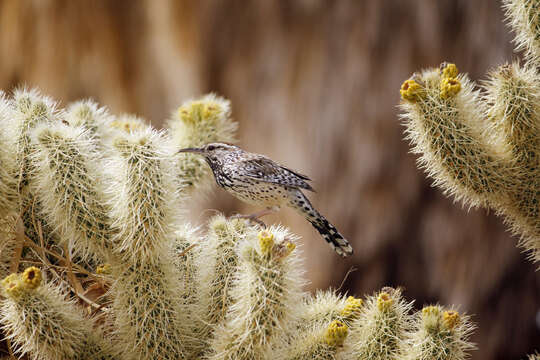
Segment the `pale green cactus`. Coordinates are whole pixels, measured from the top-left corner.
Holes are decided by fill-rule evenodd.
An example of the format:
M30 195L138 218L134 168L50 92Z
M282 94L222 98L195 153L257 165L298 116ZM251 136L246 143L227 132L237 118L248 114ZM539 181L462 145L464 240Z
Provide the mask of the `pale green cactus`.
M312 323L310 328L307 329L298 336L291 339L290 343L285 352L276 357L285 360L309 360L313 359L330 360L339 359L338 355L342 349L343 343L347 337L349 330L348 326L344 323L338 320L333 320L330 324L316 323Z
M474 328L470 321L468 316L459 314L458 312L451 310L446 310L440 306L427 306L417 313L415 326L416 330L412 333L410 337L406 354L404 359L409 360L462 360L466 358L468 352L474 349L474 345L469 342L470 335Z
M0 196L3 202L0 208L0 219L11 213L15 213L17 210L17 162L10 150L16 145L13 139L13 135L5 125L0 128ZM0 124L6 124L14 117L13 110L3 92L0 91Z
M292 312L295 302L302 298L301 288L303 283L299 266L299 259L295 250L295 237L279 226L259 232L258 236L251 234L246 237L239 250L240 257L238 277L234 286L232 296L234 303L229 309L226 319L225 326L217 329L212 346L213 353L209 358L213 360L223 359L232 360L252 359L254 360L270 358L272 349L277 346L279 340L294 322L296 314Z
M406 342L412 326L412 322L410 312L412 308L412 304L405 301L402 297L399 289L386 288L374 295L367 298L365 306L363 306L356 318L350 325L352 332L345 345L347 356L352 359L371 359L375 360L384 359L402 359L406 354Z
M508 22L516 34L515 41L517 45L517 50L525 50L526 56L528 60L539 65L540 55L540 1L536 0L503 0L504 8L506 12Z
M513 232L521 236L520 244L534 261L540 261L540 83L540 74L537 69L540 52L540 0L504 0L509 21L517 34L516 40L518 47L526 50L527 57L524 66L517 63L503 65L490 73L487 80L479 87L458 71L454 64L443 63L439 69L430 69L414 75L403 83L400 93L403 99L401 107L408 137L413 145L413 152L420 154L419 163L444 191L469 205L493 208L499 214L504 215Z
M100 329L91 321L83 317L81 309L75 306L73 300L66 300L66 295L59 291L59 287L52 284L42 283L42 273L40 269L35 267L29 267L21 274L11 274L2 281L3 293L5 297L0 306L1 320L4 330L8 333L17 353L30 355L30 359L66 360L64 359L87 360L116 359L116 352L111 343L103 339Z
M111 226L112 221L107 215L105 191L103 187L104 180L98 169L100 165L98 143L94 138L89 130L82 126L72 127L59 123L38 125L34 133L36 150L31 159L35 165L35 176L32 180L32 184L42 205L43 217L47 217L50 224L54 224L60 233L61 242L65 241L76 242L74 249L78 255L85 257L90 256L107 261L111 254L111 240L113 233Z
M160 359L338 359L349 360L358 359L358 353L350 349L401 344L401 326L408 315L409 304L398 298L385 312L371 296L365 306L361 299L321 290L314 296L304 293L300 256L294 236L282 227L272 226L265 230L242 219L227 219L222 214L212 218L205 231L183 222L181 211L188 195L211 180L210 169L200 159L176 153L180 147L199 146L209 141L227 142L234 140L235 123L231 121L228 101L211 95L182 105L169 130L157 131L144 120L131 115L113 116L93 102L83 101L69 105L66 111L56 110L53 102L34 91L18 91L12 100L0 97L0 200L0 271L2 276L28 263L40 263L56 281L41 282L42 271L33 267L22 274L10 274L4 282L4 299L0 307L0 323L6 336L19 353L33 359L104 359L135 360ZM455 83L447 82L436 90L451 98L460 92ZM378 329L377 346L367 345L368 329ZM458 355L448 359L459 359L468 348L452 348ZM427 342L416 331L408 334L418 342ZM16 233L19 212L25 232ZM408 354L383 350L401 360ZM382 328L374 325L378 313L385 322ZM419 353L411 340L410 354ZM384 290L390 299L398 294ZM400 341L388 341L393 333Z

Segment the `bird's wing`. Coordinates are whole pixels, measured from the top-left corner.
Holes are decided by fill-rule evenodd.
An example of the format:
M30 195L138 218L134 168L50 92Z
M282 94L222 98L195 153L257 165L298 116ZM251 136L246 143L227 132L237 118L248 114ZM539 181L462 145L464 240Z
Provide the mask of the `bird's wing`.
M279 184L287 186L305 189L310 191L314 191L310 184L306 182L311 180L307 176L294 171L276 163L273 161L265 157L258 157L245 160L242 161L242 167L245 171L245 175L252 178L265 182Z

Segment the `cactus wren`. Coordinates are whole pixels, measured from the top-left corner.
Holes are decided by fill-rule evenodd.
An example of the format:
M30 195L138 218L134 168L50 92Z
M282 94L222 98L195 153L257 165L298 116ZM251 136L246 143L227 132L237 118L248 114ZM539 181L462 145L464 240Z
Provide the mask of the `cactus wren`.
M287 205L295 209L305 217L339 255L343 257L353 254L353 250L347 240L314 208L301 189L313 191L312 187L307 183L311 180L306 176L280 165L262 155L247 152L236 146L220 143L211 143L199 148L188 148L180 150L181 153L194 153L202 155L213 171L217 184L239 199L251 204L265 207L269 209L278 209L283 205Z

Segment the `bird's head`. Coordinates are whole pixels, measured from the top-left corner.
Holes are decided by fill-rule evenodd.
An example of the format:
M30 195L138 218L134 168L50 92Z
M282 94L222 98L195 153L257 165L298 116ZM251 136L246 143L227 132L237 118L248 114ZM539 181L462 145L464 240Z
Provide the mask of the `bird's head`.
M178 153L192 153L201 155L205 157L208 162L212 163L219 162L223 158L232 153L241 150L236 146L232 145L223 143L209 143L202 147L198 148L185 148L178 151Z

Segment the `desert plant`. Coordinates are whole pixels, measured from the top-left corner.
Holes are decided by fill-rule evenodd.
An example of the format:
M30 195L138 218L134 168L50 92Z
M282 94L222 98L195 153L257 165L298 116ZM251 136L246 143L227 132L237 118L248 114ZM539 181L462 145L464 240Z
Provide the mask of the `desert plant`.
M520 245L526 250L533 261L540 261L540 78L539 68L540 62L540 0L504 0L508 21L515 31L518 48L525 50L525 60L522 65L517 62L502 65L488 74L488 79L478 86L464 74L459 74L456 65L444 62L439 68L429 69L415 74L403 83L400 91L403 100L401 107L408 137L413 145L413 152L420 154L419 163L444 191L471 206L489 207L505 217L514 234L520 235Z
M236 124L231 120L229 102L212 94L186 103L173 114L167 130L158 131L140 118L124 115L115 117L91 101L76 102L62 111L36 91L17 90L12 98L0 96L0 241L0 270L4 276L0 314L2 329L12 351L36 359L362 359L373 355L405 358L427 341L413 325L410 303L402 299L400 291L388 288L365 301L331 291L320 291L314 297L303 291L301 259L296 237L283 227L273 226L265 229L241 219L228 219L222 215L211 218L206 232L183 222L181 210L192 192L208 186L212 178L207 165L194 156L176 153L180 147L199 146L210 141L234 141ZM457 332L447 359L461 359L470 347L467 332ZM468 317L461 317L463 324L469 324Z

